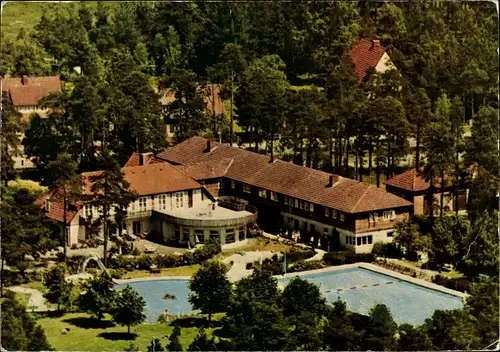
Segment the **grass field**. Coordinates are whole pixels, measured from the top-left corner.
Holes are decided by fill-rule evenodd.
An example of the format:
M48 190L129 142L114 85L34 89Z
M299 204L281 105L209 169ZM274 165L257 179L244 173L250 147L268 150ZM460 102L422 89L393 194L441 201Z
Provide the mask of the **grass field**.
M136 270L126 273L125 276L132 278L150 277L163 276L191 276L199 270L200 266L201 265L197 264L196 265L176 267L170 268L161 269L159 273L151 273L146 270Z
M132 341L141 351L145 351L148 345L153 338L157 338L161 340L163 346L169 342L166 337L172 332L173 328L171 325L165 323L153 324L142 324L131 328L131 336L127 334L127 328L115 325L112 321L108 320L98 323L88 315L84 313L70 313L60 317L48 317L39 319L38 322L45 331L49 342L55 350L66 351L75 351L79 350L94 351L119 351L129 346ZM185 350L193 340L197 333L196 321L191 318L191 320L185 319L186 323L182 325L180 340ZM71 330L66 334L62 334L61 331L64 327ZM211 329L207 329L207 334L211 333Z
M61 10L71 9L72 6L77 6L77 4L68 3L32 2L18 2L12 1L4 4L2 11L2 20L1 24L3 33L6 39L15 39L21 29L24 28L26 32L30 32L35 25L39 23L42 13L45 8L49 13L52 12L57 8ZM91 7L97 6L97 1L85 1ZM117 2L113 2L105 2L105 4L111 7L116 6Z

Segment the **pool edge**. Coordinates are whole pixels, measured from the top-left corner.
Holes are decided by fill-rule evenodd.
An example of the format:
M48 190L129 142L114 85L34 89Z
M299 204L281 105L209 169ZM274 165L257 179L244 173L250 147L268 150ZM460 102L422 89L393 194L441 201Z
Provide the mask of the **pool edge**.
M361 262L359 263L348 264L307 271L289 273L282 275L276 275L275 278L288 278L298 276L310 275L328 272L339 271L354 268L359 268L371 271L380 274L392 277L399 280L404 281L429 289L464 299L470 295L441 286L431 282L416 278L387 269L370 263Z

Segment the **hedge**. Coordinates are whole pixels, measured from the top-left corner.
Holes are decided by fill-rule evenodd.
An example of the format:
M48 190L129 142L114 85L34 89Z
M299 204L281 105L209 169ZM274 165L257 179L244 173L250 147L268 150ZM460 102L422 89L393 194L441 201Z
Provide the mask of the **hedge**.
M311 261L300 261L296 262L293 266L288 269L288 272L292 273L295 272L307 271L312 270L321 269L325 267L324 261L320 260L313 260Z
M338 265L349 264L360 262L374 262L376 258L375 254L371 253L356 253L349 251L340 251L338 252L331 252L325 253L323 259L326 264L334 266Z
M293 262L302 261L310 258L317 254L316 253L313 249L309 251L295 251L287 252L286 254L286 258L287 262Z

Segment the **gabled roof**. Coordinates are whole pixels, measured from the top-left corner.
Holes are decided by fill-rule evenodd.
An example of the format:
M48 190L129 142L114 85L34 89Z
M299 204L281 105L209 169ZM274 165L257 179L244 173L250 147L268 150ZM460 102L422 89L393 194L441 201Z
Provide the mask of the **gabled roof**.
M174 166L178 169L182 171L191 177L197 180L202 180L206 179L219 178L225 176L227 173L234 160L235 159L230 158L223 159L214 162L210 161L206 161L185 165L180 165Z
M366 39L361 39L353 46L350 52L350 57L352 62L354 66L354 70L358 79L358 82L361 82L366 75L369 68L375 68L386 51L379 41L374 41Z
M430 188L430 183L426 181L422 175L417 172L416 168L413 168L403 173L397 175L386 181L386 185L402 189L413 192L424 191Z
M215 112L216 115L223 114L225 110L224 103L220 96L220 86L217 84L210 84L203 88L198 86L197 90L203 97L206 109L211 112ZM159 101L162 105L167 106L172 103L176 100L175 95L175 91L169 88L167 89L162 89L160 92L160 97Z
M46 211L45 214L47 217L55 221L63 223L64 221L64 207L63 202L56 201L50 200L50 211ZM70 224L71 222L77 214L80 208L80 204L71 204L68 208L66 216L67 224ZM33 203L41 209L45 209L46 200L52 198L52 193L42 196Z
M225 173L225 177L289 196L350 213L362 212L406 206L410 207L411 203L372 185L341 177L336 176L337 181L333 187L329 187L331 174L321 171L304 167L276 159L272 164L267 156L211 141L211 150L208 151L207 144L208 140L200 137L193 137L181 143L158 154L157 157L169 162L182 165L184 168L201 163L210 164L208 163L219 164L231 158L232 162Z
M140 154L136 152L133 152L132 154L124 165L123 167L141 166L140 165ZM148 157L145 164L149 164L160 163L166 162L163 160L158 158L153 155L150 157Z
M19 77L2 79L2 90L8 92L9 92L14 106L18 106L29 105L34 106L38 105L38 101L45 96L61 89L61 81L59 76L48 76L44 77L24 77L24 79Z
M122 168L125 180L129 182L131 190L137 192L140 196L175 192L184 190L199 189L203 187L195 180L168 163L156 163L147 165L127 167ZM91 185L90 177L99 175L102 171L82 173L85 184L85 194L91 195Z

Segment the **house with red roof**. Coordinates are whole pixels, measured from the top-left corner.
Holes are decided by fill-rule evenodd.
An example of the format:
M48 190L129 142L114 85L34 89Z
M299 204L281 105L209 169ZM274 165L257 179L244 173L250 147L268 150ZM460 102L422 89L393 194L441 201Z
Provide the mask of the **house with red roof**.
M278 232L285 229L299 231L308 238L314 238L325 249L344 247L359 253L371 251L375 242L391 242L396 222L408 218L414 206L411 202L373 185L302 166L200 137L194 137L156 154L141 154L133 153L122 169L131 188L140 197L129 205L127 219L123 225L129 234L156 233L164 242L194 245L204 242L213 237L219 239L222 245L228 245L245 240L248 228L257 222L262 229L271 232ZM89 204L81 204L77 214L85 220L95 219L98 212ZM88 180L100 172L82 174L85 181L84 193L91 195L91 185ZM81 230L75 231L70 243L83 239Z
M8 94L15 108L21 113L23 122L28 125L30 121L30 115L35 112L42 117L46 117L48 112L47 108L40 105L39 101L44 97L51 93L61 90L62 84L59 76L33 77L22 76L24 77L16 77L4 78L0 80L1 89L4 94ZM34 164L29 159L24 157L24 152L21 144L19 151L20 155L13 157L15 169L29 169L34 168ZM20 139L24 136L21 134Z
M444 187L440 177L436 177L433 185L426 179L421 170L420 172L413 168L397 175L386 181L386 191L405 199L413 203L413 214L418 215L430 215L432 204L433 201L434 209L434 215L439 214L441 203L441 194L444 193L443 202L443 208L444 212L454 212L458 206L458 211L462 211L466 210L468 199L468 189L462 186L458 191L458 204L455 195L452 176L445 174L444 181ZM473 177L476 167L474 164L467 170L468 176Z
M37 113L44 117L47 115L48 109L40 105L40 100L51 93L61 90L62 87L62 83L59 76L32 77L25 76L21 77L13 77L1 79L2 91L8 94L17 110L22 113L24 122L29 123L29 116L33 113Z
M379 40L360 39L351 49L350 56L359 84L363 81L366 76L369 69L373 69L377 72L382 73L392 69L396 69L389 56L384 46L382 46Z
M204 87L198 87L198 92L203 96L206 112L209 116L216 115L223 115L225 111L224 103L220 95L220 85L216 84L209 84ZM176 101L175 92L173 89L163 89L159 91L160 96L159 100L163 108L164 119L166 128L165 134L168 141L172 141L174 138L177 126L177 122L171 113L171 104Z

